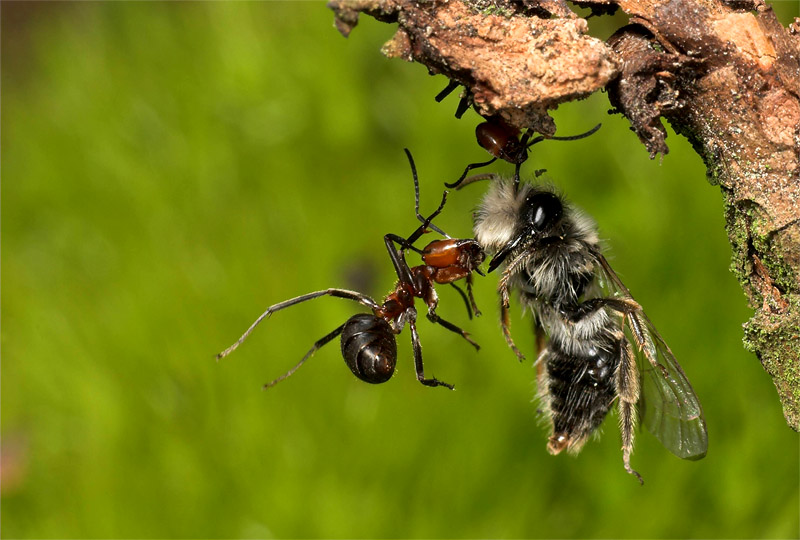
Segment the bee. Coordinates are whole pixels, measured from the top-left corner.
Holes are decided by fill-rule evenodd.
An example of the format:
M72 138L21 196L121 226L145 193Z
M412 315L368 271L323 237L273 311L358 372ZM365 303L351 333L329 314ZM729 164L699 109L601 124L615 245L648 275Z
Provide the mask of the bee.
M540 349L537 361L539 397L551 428L547 448L552 455L566 450L576 454L603 421L616 399L618 409L624 468L642 483L641 475L630 466L637 416L668 450L682 459L696 460L706 456L707 434L702 408L691 385L666 343L603 255L595 221L569 203L552 188L495 177L474 217L474 235L487 254L493 255L487 272L503 267L499 290L502 328L507 342L520 359L524 358L511 337L509 326L509 298L511 289L517 289L523 307L532 310Z
M388 381L394 373L397 359L396 335L402 332L406 324L410 328L416 375L421 384L433 387L440 386L453 389L452 385L438 379L425 377L420 340L416 325L417 315L414 299L419 298L427 305L427 319L461 336L478 350L479 346L464 330L435 313L439 302L434 284L450 284L457 288L467 303L468 314L479 313L472 294L472 271L481 273L479 266L486 256L476 240L447 238L433 241L420 250L412 245L429 229L442 231L431 222L444 208L448 192L444 191L439 207L425 219L419 214L419 187L416 169L410 152L405 149L413 175L415 190L415 213L422 223L407 239L395 234L385 234L384 242L397 275L397 281L392 291L379 303L367 295L356 291L334 288L309 293L270 306L245 332L236 342L216 356L217 360L226 357L242 344L259 324L274 313L307 301L326 296L348 299L368 308L369 312L356 314L317 341L299 362L285 374L264 385L265 390L294 374L316 351L341 335L341 352L345 362L355 376L364 382L379 384ZM424 264L410 267L405 258L405 250L413 250L421 255ZM467 282L467 296L453 283L462 279Z

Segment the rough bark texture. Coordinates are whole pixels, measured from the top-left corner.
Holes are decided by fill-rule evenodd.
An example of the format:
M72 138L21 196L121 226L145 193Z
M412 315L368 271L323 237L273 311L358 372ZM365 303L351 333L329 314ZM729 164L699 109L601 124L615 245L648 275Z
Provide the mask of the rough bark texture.
M463 85L477 112L486 117L500 116L511 126L551 135L556 127L546 111L606 87L613 106L628 119L651 157L668 152L661 118L667 119L677 131L687 137L707 165L709 181L720 186L725 197L727 230L733 250L732 267L756 314L745 324L745 346L756 354L775 382L789 426L800 430L800 18L787 29L779 23L771 9L760 0L580 0L598 14L620 8L630 16L630 24L618 30L606 43L586 35L587 23L572 12L563 0L441 0L422 2L403 0L334 0L328 5L335 11L338 30L348 36L361 12L398 25L397 33L384 47L385 54L424 64L432 73L440 73Z

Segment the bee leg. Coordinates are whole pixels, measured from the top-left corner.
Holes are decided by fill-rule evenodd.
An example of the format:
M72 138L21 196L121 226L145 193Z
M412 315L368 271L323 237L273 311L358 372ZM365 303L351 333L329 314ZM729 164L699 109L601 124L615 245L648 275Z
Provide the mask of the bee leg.
M454 386L434 378L426 379L424 373L421 345L415 322L415 314L411 312L408 319L412 340L412 345L414 357L416 374L418 381L424 385L434 387L439 386L443 386L452 390Z
M508 346L509 346L521 362L525 360L524 354L518 349L513 340L510 333L509 310L508 304L501 295L500 309L501 311L501 325L504 336Z
M541 358L545 351L547 343L547 337L545 332L539 321L534 317L533 324L537 354L539 355L536 362L538 364Z
M440 325L449 330L460 335L478 350L480 349L480 346L470 338L468 333L459 327L443 319L436 314L434 310L430 309L427 314L427 317L430 321Z
M627 472L635 476L643 486L643 480L640 474L631 467L630 460L633 449L636 420L636 404L639 399L640 392L638 371L636 366L634 353L630 343L625 339L621 348L620 362L616 376L616 388L619 399L619 418L622 441L622 447L624 467Z
M499 282L498 290L500 297L501 325L504 336L508 345L516 355L520 361L524 361L525 357L516 346L510 334L509 308L510 300L510 280L524 259L523 253L512 261L505 269Z

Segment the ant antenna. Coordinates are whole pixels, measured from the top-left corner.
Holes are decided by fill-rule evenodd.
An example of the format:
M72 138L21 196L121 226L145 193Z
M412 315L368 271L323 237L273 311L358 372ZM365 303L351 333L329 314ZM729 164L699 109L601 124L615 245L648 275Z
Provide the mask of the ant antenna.
M414 183L415 199L415 213L418 220L424 224L424 227L429 228L444 236L445 238L450 239L450 236L437 226L431 223L429 218L426 223L426 220L419 212L420 200L418 175L411 152L407 148L403 148L406 154L411 168Z
M515 164L514 183L516 191L520 183L520 171L522 163L527 159L527 151L534 145L545 140L570 141L579 140L590 136L599 130L602 124L598 123L596 126L585 132L577 135L567 136L554 136L546 137L542 135L536 137L529 142L527 140L529 133L529 131L522 135L521 142L523 148L520 152L525 154L525 159L522 160ZM541 173L535 175L538 177Z
M602 124L598 123L596 126L585 132L577 135L567 136L554 136L546 137L541 135L533 139L528 143L526 143L528 134L526 133L523 137L524 141L522 141L526 150L538 143L544 140L569 141L579 140L590 136L596 132L601 128Z
M497 157L494 157L489 160L485 162L474 163L467 166L461 176L455 181L451 183L445 183L445 187L459 189L461 185L464 181L467 176L468 172L473 169L480 168L490 165L498 159Z

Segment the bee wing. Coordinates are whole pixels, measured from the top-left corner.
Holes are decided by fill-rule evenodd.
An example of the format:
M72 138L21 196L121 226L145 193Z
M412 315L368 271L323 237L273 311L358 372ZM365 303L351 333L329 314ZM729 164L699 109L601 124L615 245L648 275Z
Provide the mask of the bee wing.
M692 460L700 459L706 455L708 441L705 421L701 405L689 381L669 348L645 313L641 310L624 317L636 352L641 379L642 398L639 406L644 425L667 449L680 458ZM605 290L633 300L631 293L618 277L602 254L596 253L597 260L602 271L599 277L605 282L600 284Z

